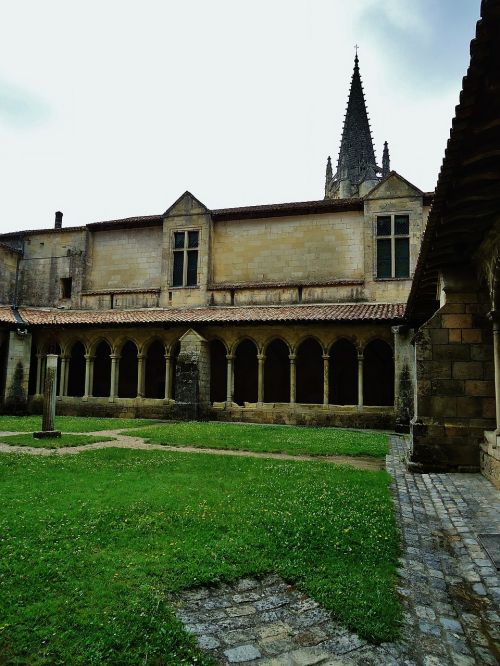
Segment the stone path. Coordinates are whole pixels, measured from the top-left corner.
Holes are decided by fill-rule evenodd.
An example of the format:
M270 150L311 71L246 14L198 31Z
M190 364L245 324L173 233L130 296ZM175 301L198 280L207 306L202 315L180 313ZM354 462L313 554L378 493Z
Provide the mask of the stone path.
M56 449L22 446L13 446L0 442L0 453L24 453L34 455L59 455L76 454L86 451L107 448L127 448L131 449L171 451L179 453L188 453L260 458L271 459L313 461L321 461L339 464L346 464L361 469L376 471L385 468L384 460L366 456L355 456L327 455L323 456L293 455L282 453L273 453L218 449L214 448L202 448L190 446L178 446L146 443L143 438L124 435L120 429L72 434L83 434L95 436L114 436L116 440L99 442L71 447L61 447ZM1 432L0 436L22 434L11 432Z
M408 448L403 438L393 437L387 467L394 479L392 486L402 538L398 591L404 608L404 622L401 642L373 647L334 621L327 611L273 574L261 580L244 579L232 584L186 591L172 599L178 615L189 631L196 635L200 646L212 654L219 663L267 666L305 666L310 664L355 666L486 666L500 664L500 623L499 610L500 588L498 573L476 537L479 533L500 532L500 494L483 476L470 474L446 474L414 475L407 472L404 463Z

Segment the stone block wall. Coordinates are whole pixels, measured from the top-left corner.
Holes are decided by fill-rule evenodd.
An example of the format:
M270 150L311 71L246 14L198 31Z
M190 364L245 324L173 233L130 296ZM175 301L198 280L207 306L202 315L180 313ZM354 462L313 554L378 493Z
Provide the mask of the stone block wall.
M18 253L11 250L0 243L0 303L12 304L14 299L16 272L19 255Z
M462 470L479 470L480 458L480 446L486 430L495 429L495 399L492 330L491 323L487 320L488 300L482 291L451 291L446 294L446 302L429 321L420 328L415 339L417 391L415 403L415 416L412 423L413 447L410 460L410 468L415 471Z
M5 371L4 398L4 408L7 413L21 413L25 411L27 407L29 373L31 350L31 334L18 335L14 330L9 333Z

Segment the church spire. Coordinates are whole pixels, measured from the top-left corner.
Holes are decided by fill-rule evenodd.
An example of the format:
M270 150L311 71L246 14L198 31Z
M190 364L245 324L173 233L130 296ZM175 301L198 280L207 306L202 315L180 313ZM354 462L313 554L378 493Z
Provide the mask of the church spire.
M333 179L333 172L332 167L331 158L332 157L328 156L327 161L326 171L325 186L325 198L327 198L329 190L331 186Z
M378 182L378 175L381 170L376 163L371 133L359 68L359 58L356 50L355 60L343 130L336 172L326 198L342 198L354 196L362 196Z

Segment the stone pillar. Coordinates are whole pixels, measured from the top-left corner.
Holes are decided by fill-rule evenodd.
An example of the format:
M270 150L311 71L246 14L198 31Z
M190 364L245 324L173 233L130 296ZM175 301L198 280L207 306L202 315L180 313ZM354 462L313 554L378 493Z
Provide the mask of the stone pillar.
M363 352L359 350L358 355L358 407L363 407Z
M262 405L264 400L264 371L265 355L261 354L257 354L258 364L258 397L257 401L259 405Z
M63 395L66 396L68 392L69 373L70 365L70 357L67 357L67 360L65 369L64 380Z
M27 403L29 373L31 354L31 334L26 332L11 331L9 334L9 339L5 371L5 412L12 414L25 414Z
M89 354L85 354L86 365L85 370L85 386L83 400L87 400L92 394L92 381L93 361L94 357Z
M290 366L290 404L295 404L296 400L296 354L289 354Z
M226 402L228 407L231 407L233 400L233 386L234 388L233 379L234 375L233 368L234 355L229 354L226 355L227 363L227 395Z
M210 367L208 342L194 330L190 328L180 339L180 349L176 366L176 396L174 412L174 418L189 420L196 420L203 417L207 414L210 403Z
M110 354L111 362L111 371L110 394L109 401L113 402L117 396L117 392L119 373L119 363L120 355L116 354Z
M145 364L144 362L145 358L145 354L137 354L138 364L137 387L137 397L143 398L145 393Z
M493 348L494 366L495 388L495 404L496 426L497 433L500 430L500 325L499 314L496 310L489 313L489 317L492 321L493 325Z
M324 383L323 388L323 405L326 407L329 403L329 355L324 353L323 358Z
M405 325L391 327L394 337L394 401L396 420L396 432L409 432L410 422L414 415L415 411L414 400L415 384L414 380L415 372L415 352L412 341L414 331Z
M172 385L171 361L171 356L168 352L165 355L166 366L165 364L165 401L171 401Z
M65 356L61 356L61 364L60 375L59 390L58 397L63 397L65 394L65 389L66 367L68 358Z
M60 432L56 434L54 425L55 425L56 394L57 378L57 368L58 354L47 354L46 359L46 372L43 397L43 406L42 429L44 433L50 433L54 436L60 436Z
M36 392L35 390L36 395L41 395L42 391L42 369L43 355L41 354L36 354L37 362L36 388Z

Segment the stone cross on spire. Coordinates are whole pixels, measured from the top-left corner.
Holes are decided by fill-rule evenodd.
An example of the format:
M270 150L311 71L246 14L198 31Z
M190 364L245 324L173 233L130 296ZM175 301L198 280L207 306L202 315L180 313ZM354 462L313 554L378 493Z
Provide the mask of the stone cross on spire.
M379 179L377 175L381 170L376 163L371 133L359 68L359 60L356 47L356 53L354 61L354 69L352 77L339 154L335 176L330 180L330 186L325 194L325 198L341 198L362 196L376 185Z

